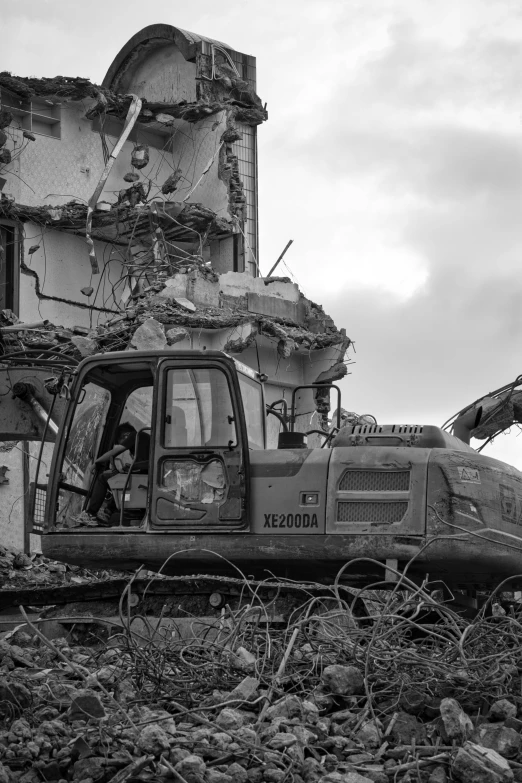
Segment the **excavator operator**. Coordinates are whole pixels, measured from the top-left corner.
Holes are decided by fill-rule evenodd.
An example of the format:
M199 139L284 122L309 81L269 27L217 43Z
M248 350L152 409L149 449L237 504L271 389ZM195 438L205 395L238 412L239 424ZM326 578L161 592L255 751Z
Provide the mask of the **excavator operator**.
M93 465L93 471L97 471L95 466L110 462L111 468L98 473L93 485L90 499L86 509L88 513L96 517L99 524L104 525L110 524L110 518L117 508L112 496L100 512L109 489L108 480L115 475L120 472L114 465L114 458L128 451L134 461L132 467L132 472L143 473L148 472L150 448L150 435L146 432L140 432L138 440L137 452L135 455L136 435L136 430L130 423L126 422L119 425L115 434L115 445L109 450L97 458Z

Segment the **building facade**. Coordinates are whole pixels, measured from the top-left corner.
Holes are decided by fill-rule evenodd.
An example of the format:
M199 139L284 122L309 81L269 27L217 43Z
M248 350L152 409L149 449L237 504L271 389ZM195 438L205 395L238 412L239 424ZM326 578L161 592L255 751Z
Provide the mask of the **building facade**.
M266 108L256 93L256 58L233 49L229 45L167 25L152 25L137 33L116 56L101 86L79 78L32 79L0 73L0 310L4 310L4 323L42 324L32 331L19 330L20 346L45 344L58 352L66 345L80 354L131 347L134 330L152 317L166 333L175 326L179 331L167 349L217 349L240 355L241 361L266 374L266 402L288 397L296 385L341 377L345 373L344 357L349 341L317 305L305 299L295 284L283 278L260 277L257 189L257 129L267 118ZM18 548L27 547L28 497L39 445L5 441L0 459L10 480L0 486L0 492L10 513L0 520L0 540ZM300 429L313 429L313 418L319 416L312 393L306 390L300 394ZM277 422L271 417L270 446L277 441ZM1 393L10 393L9 380Z

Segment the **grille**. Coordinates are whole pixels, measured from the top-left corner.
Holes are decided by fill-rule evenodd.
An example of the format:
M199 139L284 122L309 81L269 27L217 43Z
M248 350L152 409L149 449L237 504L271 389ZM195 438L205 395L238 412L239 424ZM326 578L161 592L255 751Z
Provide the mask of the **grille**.
M402 520L407 511L408 505L406 501L375 502L369 501L339 501L337 505L337 521L341 522L364 523L396 523Z
M410 478L410 471L388 471L348 470L342 476L339 483L339 491L378 492L404 492L409 490Z
M30 528L29 532L39 534L43 532L44 527L46 496L47 485L43 484L34 484L33 481L30 485L30 496L31 500L30 509Z
M368 434L381 433L384 427L377 425L352 425L352 434Z

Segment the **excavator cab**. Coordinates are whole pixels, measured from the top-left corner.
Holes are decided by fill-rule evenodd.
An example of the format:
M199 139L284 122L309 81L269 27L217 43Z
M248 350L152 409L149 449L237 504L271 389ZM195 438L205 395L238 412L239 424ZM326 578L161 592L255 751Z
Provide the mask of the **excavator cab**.
M249 491L249 448L264 448L263 391L254 374L237 373L233 358L217 352L164 353L126 352L96 357L81 364L70 388L71 401L56 443L50 476L57 479L48 484L46 512L47 529L59 532L73 529L100 532L100 528L159 531L187 529L221 531L236 531L247 527L246 509ZM103 460L119 443L121 453ZM248 426L245 421L244 399L249 410Z

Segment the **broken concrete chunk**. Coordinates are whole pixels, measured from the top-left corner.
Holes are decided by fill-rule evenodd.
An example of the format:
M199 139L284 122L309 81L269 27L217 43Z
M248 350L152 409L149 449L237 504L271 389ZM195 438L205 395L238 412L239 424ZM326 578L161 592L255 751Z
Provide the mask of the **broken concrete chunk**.
M449 739L456 739L463 740L468 738L473 731L473 724L470 718L462 709L460 705L455 699L449 698L445 698L441 700L440 711L446 733Z
M136 330L131 340L130 345L137 350L164 350L167 344L164 328L160 323L153 318L148 318Z
M131 162L132 166L137 169L141 169L148 165L149 161L149 149L147 145L139 144L134 147L131 157Z
M173 345L186 339L190 339L190 335L187 329L180 327L174 327L167 330L166 337L168 345Z
M353 771L345 772L336 772L331 772L319 778L318 783L373 783L372 779Z
M420 690L410 689L412 690L405 690L401 696L400 701L400 705L403 710L411 714L418 715L422 713L426 704L427 696Z
M71 720L83 720L87 721L91 718L101 718L105 716L105 710L100 700L96 694L88 690L80 692L73 698L70 710L70 714Z
M289 732L278 732L268 741L267 746L272 749L277 750L283 750L293 745L298 741L295 735Z
M402 745L410 745L413 738L418 745L426 740L426 730L424 724L419 721L415 716L403 712L399 712L390 733L392 740Z
M177 763L174 768L182 777L187 783L201 783L205 774L206 766L205 762L198 756L194 755L189 755Z
M239 129L233 126L229 126L224 132L221 137L221 141L222 141L228 144L243 139L243 134L239 130Z
M239 710L228 708L224 708L219 714L216 719L216 723L219 727L228 731L239 729L245 724L245 714Z
M105 776L106 772L105 758L101 757L92 757L81 759L75 762L73 769L74 781L92 780L95 783L100 780Z
M511 718L515 718L517 714L517 710L516 706L506 699L500 699L493 703L489 711L489 719L492 721L503 721Z
M188 281L187 294L190 300L196 304L206 307L219 307L220 301L220 294L219 283L215 280L204 277L193 271L189 276Z
M196 306L189 300L183 297L173 297L173 300L179 305L185 309L190 311L193 312L196 310Z
M473 735L474 740L481 745L487 748L491 748L505 758L515 758L521 749L522 739L520 735L515 729L506 727L500 723L485 723L477 728Z
M379 728L374 721L368 721L362 725L356 736L358 741L362 743L364 747L368 749L373 748L378 748L381 743L381 734Z
M13 567L16 569L30 568L33 564L31 558L23 552L17 552L14 557L13 562Z
M441 765L437 765L431 773L428 779L428 783L447 783L448 779L445 767Z
M163 194L169 194L173 192L177 189L179 183L183 175L181 169L177 168L166 180L162 186L161 190Z
M242 701L246 701L252 697L259 687L260 681L256 678L247 675L227 696L226 701L238 700Z
M71 339L71 343L75 345L83 357L86 357L95 354L98 350L96 341L85 337L75 335Z
M337 664L333 664L324 668L322 675L322 681L325 692L337 695L348 696L356 695L364 693L364 679L362 674L359 669L353 666L348 666Z
M247 783L248 778L248 774L245 768L236 762L234 762L228 767L227 772L233 783Z
M513 774L507 761L495 751L467 741L459 750L454 760L451 771L455 778L462 783L511 783L513 779Z
M172 115L165 113L161 113L161 112L155 115L155 120L160 123L164 124L169 125L173 124L175 117Z
M298 696L294 695L287 695L266 710L265 716L268 721L271 721L277 718L296 718L301 717L303 710L302 702Z
M254 669L257 659L255 655L245 648L241 646L242 647L237 648L235 656L236 665L240 668L246 670L250 670Z
M188 280L188 275L185 273L176 273L165 281L165 285L156 295L159 300L164 299L173 300L177 297L183 298L187 298Z
M218 770L214 769L210 769L206 771L205 780L206 783L233 783L233 779L227 774Z
M149 724L143 728L139 735L137 742L137 746L145 753L157 756L170 748L169 736L159 724Z

